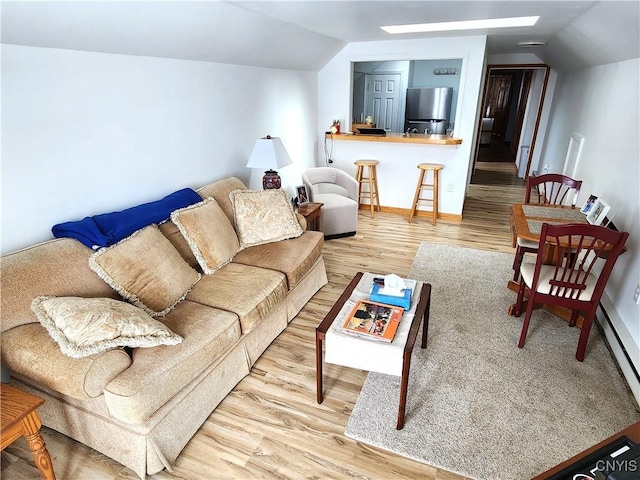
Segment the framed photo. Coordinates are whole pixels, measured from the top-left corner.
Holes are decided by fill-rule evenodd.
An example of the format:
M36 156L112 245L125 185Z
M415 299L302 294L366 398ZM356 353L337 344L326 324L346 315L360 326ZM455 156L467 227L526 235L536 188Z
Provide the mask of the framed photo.
M594 202L597 200L597 196L591 194L585 202L580 211L586 215L587 214L588 214L593 206Z
M307 203L309 203L309 197L306 186L304 185L298 185L300 186L296 186L296 192L297 204L299 205L303 205Z
M606 202L601 199L596 199L592 206L587 214L587 221L591 224L600 225L603 221L610 209L610 206Z

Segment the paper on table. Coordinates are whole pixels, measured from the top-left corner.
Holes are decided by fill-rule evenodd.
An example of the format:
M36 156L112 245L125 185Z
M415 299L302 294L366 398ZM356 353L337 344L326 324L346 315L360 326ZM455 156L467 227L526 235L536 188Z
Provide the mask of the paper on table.
M389 274L384 277L384 287L379 289L377 293L384 295L396 296L403 297L404 295L403 290L407 288L405 283L402 278L395 274Z

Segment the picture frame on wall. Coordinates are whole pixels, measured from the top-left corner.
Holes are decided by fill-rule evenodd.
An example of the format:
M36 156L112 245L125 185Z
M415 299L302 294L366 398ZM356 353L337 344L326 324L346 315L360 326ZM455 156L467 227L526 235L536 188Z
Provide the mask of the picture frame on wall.
M603 221L610 210L610 205L603 200L598 197L593 203L587 214L586 218L589 223L595 225L600 225Z
M306 186L304 185L298 185L300 186L296 186L296 194L297 202L298 206L303 205L309 203L309 197Z

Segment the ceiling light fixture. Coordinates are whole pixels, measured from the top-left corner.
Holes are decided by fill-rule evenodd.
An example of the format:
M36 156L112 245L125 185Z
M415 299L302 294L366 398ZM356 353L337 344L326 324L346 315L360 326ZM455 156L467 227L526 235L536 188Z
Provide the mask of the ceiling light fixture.
M535 47L548 45L546 41L536 40L532 40L534 41L522 41L517 43L517 46L522 47Z
M490 28L502 28L513 27L534 26L540 16L529 16L527 17L519 17L501 18L476 20L430 23L405 25L381 26L380 28L391 34L431 32L461 30L483 29Z

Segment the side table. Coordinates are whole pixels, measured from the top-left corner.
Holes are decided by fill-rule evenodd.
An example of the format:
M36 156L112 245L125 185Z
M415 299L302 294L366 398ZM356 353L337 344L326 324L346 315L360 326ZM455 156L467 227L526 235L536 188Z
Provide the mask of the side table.
M373 274L360 272L356 275L316 329L316 356L317 402L322 403L324 398L323 385L323 361L349 367L401 376L398 416L396 429L400 430L404 427L406 403L411 357L421 324L423 328L422 335L421 348L426 349L431 295L431 284L418 282L410 311L406 311L393 342L389 343L378 342L333 332L334 323L340 324L345 319L344 314L348 309L344 305L353 300L352 296L361 297L368 294L373 278ZM345 352L351 352L351 355L340 355L341 358L323 359L323 347L330 348L329 338L333 338L333 348ZM325 353L328 358L329 350Z
M3 450L21 436L25 437L34 458L36 466L45 480L56 480L50 455L40 432L42 424L36 408L45 403L43 399L17 389L7 384L0 384L0 413L1 421L0 425L1 449Z
M322 203L309 202L304 204L297 207L297 212L304 216L304 217L307 222L307 230L320 231L320 220Z

